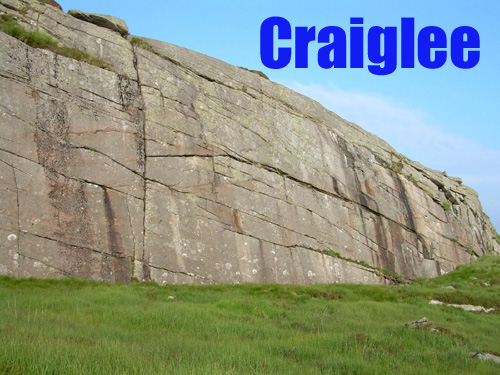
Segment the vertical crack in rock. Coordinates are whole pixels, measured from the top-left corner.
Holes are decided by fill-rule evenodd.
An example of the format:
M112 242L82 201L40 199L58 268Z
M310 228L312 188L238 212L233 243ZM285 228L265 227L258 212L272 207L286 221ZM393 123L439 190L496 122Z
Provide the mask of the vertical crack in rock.
M149 257L146 259L147 252L145 246L146 246L147 228L146 224L147 202L147 153L146 130L146 112L144 97L142 91L142 87L137 51L138 47L131 44L133 55L133 65L137 75L137 79L139 94L139 120L141 136L138 140L138 144L140 159L142 161L143 183L143 221L142 225L143 245L142 260L141 258L142 268L142 276L143 280L147 281L151 280L151 271L149 265Z
M133 242L133 247L131 261L131 277L135 277L135 275L133 271L135 270L135 261L137 253L137 240L135 236L134 230L132 222L132 216L129 205L129 199L127 196L125 199L125 204L127 209L128 221L130 229Z
M32 82L32 69L33 63L30 56L30 48L27 44L25 47L25 57L26 63L23 67L26 73L27 80L29 83Z
M214 151L212 149L212 155L211 157L212 161L212 165L213 179L211 189L212 189L212 193L216 202L218 201L218 188L220 184L221 177L219 173L216 172L215 163Z
M107 190L103 190L104 206L106 218L108 239L108 251L113 257L113 265L112 269L114 281L128 283L130 279L131 268L130 263L130 259L126 257L120 232L116 227L116 220L110 197L110 195Z
M393 252L389 250L388 244L384 229L383 220L381 217L377 216L375 218L375 226L374 224L376 238L379 252L381 261L379 267L392 271L396 271L395 266L395 257ZM395 228L397 232L401 229ZM397 242L402 242L401 240Z
M16 169L13 165L6 162L2 160L0 160L4 164L8 166L12 171L13 181L15 189L16 198L17 220L17 228L14 234L16 236L15 240L16 242L15 249L16 249L12 255L12 269L9 271L16 277L19 275L17 274L19 267L20 245L21 228L20 209L19 191L19 187L16 174ZM12 240L12 233L8 235L8 240ZM1 267L5 265L0 264Z
M18 276L17 275L17 270L19 266L18 260L20 252L20 247L21 225L20 220L21 215L20 210L19 191L19 187L17 181L16 172L14 167L12 167L13 173L14 182L16 190L16 194L17 214L17 223L18 227L17 236L16 243L17 241L17 256L15 256L15 265L16 269L12 271L14 271L14 275Z

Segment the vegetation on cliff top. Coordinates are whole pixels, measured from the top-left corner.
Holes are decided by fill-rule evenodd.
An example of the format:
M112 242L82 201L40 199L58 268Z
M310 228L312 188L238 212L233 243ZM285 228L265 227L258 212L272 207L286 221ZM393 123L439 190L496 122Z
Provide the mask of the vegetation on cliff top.
M136 37L132 37L130 40L130 43L137 46L147 50L153 53L157 53L151 45L147 42L141 39Z
M100 68L112 71L111 65L103 60L78 49L60 45L56 39L45 33L40 31L27 31L20 25L14 17L3 13L0 17L0 30L22 41L31 47L45 49L49 50L57 54L94 65Z
M467 354L472 351L500 352L500 314L496 312L488 314L468 312L451 307L428 305L428 299L433 298L448 302L480 304L500 308L500 257L486 256L447 275L402 286L342 285L291 286L276 285L160 286L153 283L139 283L131 285L110 284L79 280L19 280L3 277L0 281L0 374L315 374L430 374L457 373L492 374L500 370L499 364L470 359ZM407 329L404 323L425 317L432 321L438 333L425 329Z

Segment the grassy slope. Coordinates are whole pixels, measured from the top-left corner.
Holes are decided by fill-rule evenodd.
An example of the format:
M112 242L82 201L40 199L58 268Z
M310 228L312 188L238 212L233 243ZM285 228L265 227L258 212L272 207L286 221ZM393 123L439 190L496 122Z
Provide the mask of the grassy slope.
M158 286L149 282L129 286L76 280L16 280L0 277L0 374L334 374L500 374L500 365L469 359L467 353L474 350L500 352L500 313L482 314L467 312L449 307L428 305L427 299L431 297L458 303L467 302L500 307L500 257L488 256L437 279L421 280L407 286L330 285L308 286L250 285L200 286ZM404 327L405 323L425 316L435 322L433 327L442 327L442 333L433 333L423 329L410 330ZM455 285L457 290L442 289L446 285ZM493 286L483 286L484 281Z

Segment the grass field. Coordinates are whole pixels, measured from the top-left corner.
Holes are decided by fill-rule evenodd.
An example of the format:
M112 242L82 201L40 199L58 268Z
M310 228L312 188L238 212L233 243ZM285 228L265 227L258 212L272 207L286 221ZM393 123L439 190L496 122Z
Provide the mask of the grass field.
M18 280L0 277L0 374L302 374L500 374L500 365L468 358L468 352L475 351L500 352L500 312L488 314L468 312L450 307L428 305L430 297L447 302L464 303L500 308L500 256L487 256L472 264L461 266L449 275L402 286L339 285L295 286L265 285L179 286L158 286L152 283L124 285L75 280ZM433 321L438 333L423 329L407 329L404 323L425 317ZM443 289L448 285L456 286L456 290Z

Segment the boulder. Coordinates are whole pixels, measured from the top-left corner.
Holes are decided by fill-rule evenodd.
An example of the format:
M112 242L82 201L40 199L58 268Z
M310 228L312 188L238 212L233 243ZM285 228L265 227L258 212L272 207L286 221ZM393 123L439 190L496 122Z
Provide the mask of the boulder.
M87 13L82 11L76 10L69 10L67 13L76 18L96 25L102 27L112 30L116 31L122 35L128 35L129 31L128 27L125 21L115 17L108 15L104 15L91 13Z
M449 304L436 300L431 300L430 299L429 304L434 305L444 305L456 308L459 308L469 312L482 312L489 313L495 311L495 308L486 308L482 306L478 306L463 304Z
M500 356L495 355L490 353L484 352L475 352L471 353L470 352L470 357L474 359L478 359L488 361L493 361L499 364L500 364Z
M415 328L424 327L432 325L433 323L432 321L428 321L428 320L425 316L424 318L417 320L411 321L405 324L406 327L414 329Z

